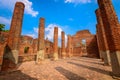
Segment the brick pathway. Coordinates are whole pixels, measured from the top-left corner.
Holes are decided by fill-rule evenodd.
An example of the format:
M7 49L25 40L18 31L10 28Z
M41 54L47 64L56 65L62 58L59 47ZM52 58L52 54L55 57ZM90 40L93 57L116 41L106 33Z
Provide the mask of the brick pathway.
M102 60L97 59L81 57L71 57L73 58L61 59L57 61L55 61L45 60L44 63L39 64L35 64L35 62L33 61L29 62L25 62L21 64L20 65L18 69L19 70L14 72L8 73L3 75L2 73L0 76L0 80L113 80L111 76L110 75L111 68L106 66L103 66L103 62L100 61Z

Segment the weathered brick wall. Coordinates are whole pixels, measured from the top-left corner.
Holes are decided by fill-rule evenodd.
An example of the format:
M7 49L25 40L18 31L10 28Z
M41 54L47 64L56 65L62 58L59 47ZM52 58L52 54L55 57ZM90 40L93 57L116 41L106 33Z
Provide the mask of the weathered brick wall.
M82 51L81 47L73 47L73 56L82 56Z
M36 59L36 54L25 54L23 55L19 55L19 62L18 60L19 63L29 61L35 61Z
M53 43L48 40L45 40L45 58L52 58L53 53L54 51L53 47Z
M37 48L38 44L37 46L38 42L37 38L35 39L33 39L33 45L32 43L33 49L33 53L36 54L37 52Z
M33 54L33 38L28 36L21 36L19 46L20 44L19 51L19 55L29 54ZM27 48L29 48L27 52L25 52L25 48L29 47Z
M72 37L72 41L73 51L73 55L77 55L80 54L78 55L83 56L84 55L85 56L94 57L98 57L99 52L98 51L97 39L96 39L95 35L93 35L87 30L81 30L83 31L79 31L74 35ZM83 40L84 40L86 44L83 44Z
M9 34L9 32L0 32L0 42L3 43L7 41Z
M94 36L89 37L86 42L87 44L86 48L87 52L87 55L90 57L95 57L99 58L99 54L97 40L96 35L92 35Z

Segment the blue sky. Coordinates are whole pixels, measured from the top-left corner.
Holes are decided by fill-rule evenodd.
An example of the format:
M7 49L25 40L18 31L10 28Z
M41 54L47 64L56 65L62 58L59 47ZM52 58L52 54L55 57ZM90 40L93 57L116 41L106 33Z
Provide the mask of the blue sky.
M97 22L96 21L95 11L98 7L96 0L0 0L0 23L2 23L6 25L6 29L9 29L11 21L12 14L14 9L15 2L18 1L22 1L26 6L24 14L22 30L22 35L29 35L34 37L35 39L37 36L37 32L39 23L39 19L40 17L44 17L45 19L45 33L46 33L45 37L48 37L49 40L52 40L53 38L53 28L56 26L60 27L59 28L59 40L61 36L60 31L65 31L66 35L69 34L74 35L77 31L86 29L90 30L91 33L94 34L96 33L96 26L95 26ZM114 0L112 1L116 12L118 16L120 22L120 0Z

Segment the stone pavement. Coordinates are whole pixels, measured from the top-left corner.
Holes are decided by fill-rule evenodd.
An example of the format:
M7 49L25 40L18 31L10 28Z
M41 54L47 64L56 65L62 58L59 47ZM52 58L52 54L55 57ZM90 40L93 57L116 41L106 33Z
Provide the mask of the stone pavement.
M60 59L56 61L45 60L43 63L39 64L35 64L35 62L33 61L29 62L25 62L19 65L18 70L13 72L4 74L0 74L0 80L116 80L114 79L110 76L110 74L111 68L107 66L103 66L103 61L102 63L100 59L87 58L85 57L71 57L73 58L61 59Z

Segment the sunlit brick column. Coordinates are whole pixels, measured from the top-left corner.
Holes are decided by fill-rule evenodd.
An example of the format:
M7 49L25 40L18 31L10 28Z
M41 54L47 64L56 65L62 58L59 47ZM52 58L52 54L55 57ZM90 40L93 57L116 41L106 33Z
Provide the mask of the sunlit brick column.
M111 0L98 0L98 3L100 10L103 22L105 32L107 41L109 47L110 53L111 64L112 68L112 72L115 76L119 76L120 78L120 33L119 35L120 29L119 22L113 7L112 4Z
M65 34L63 30L61 33L62 34L61 37L61 42L62 54L62 58L65 58L66 54L65 49Z
M44 37L44 18L40 18L39 28L38 37L38 50L36 62L40 62L40 61L44 60L44 56L45 50L44 52L45 48Z
M68 52L67 50L68 54L67 52L68 57L71 57L72 54L71 53L72 48L71 47L71 37L72 36L68 35L68 41L67 39L68 43L67 41L67 46Z
M54 43L53 47L54 49L53 58L54 60L58 60L58 27L54 27Z
M8 40L8 44L7 48L8 52L8 56L5 57L7 57L15 64L19 63L18 62L18 55L19 51L18 53L19 47L19 42L20 38L19 40L21 34L22 24L24 11L25 5L21 2L17 2L15 5L14 11L11 23L9 35Z
M100 53L102 57L104 60L104 64L106 65L110 65L110 55L107 41L104 28L103 25L102 17L101 16L100 9L98 9L96 10L97 22L98 22L97 26L98 36L97 35L99 42L99 43L103 43L99 45L102 45L99 47L102 47L98 50L100 50Z

